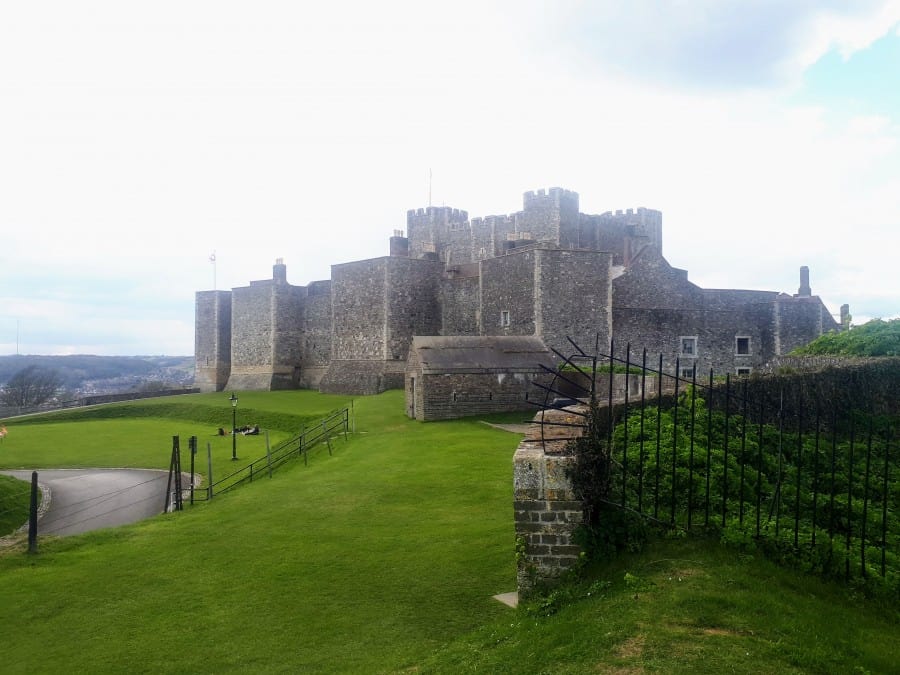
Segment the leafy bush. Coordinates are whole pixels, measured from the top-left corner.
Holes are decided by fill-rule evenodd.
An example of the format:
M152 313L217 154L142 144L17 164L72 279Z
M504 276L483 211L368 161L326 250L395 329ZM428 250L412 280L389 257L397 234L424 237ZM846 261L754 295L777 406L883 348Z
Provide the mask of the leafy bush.
M589 425L585 436L571 444L576 456L572 478L579 497L585 500L586 526L583 542L592 552L603 554L639 547L652 520L678 529L705 528L718 532L723 541L745 548L760 548L776 559L831 576L880 577L879 584L900 594L900 519L900 456L887 435L869 434L864 416L834 429L799 432L712 409L696 390L689 388L672 408L633 410L615 426L611 444ZM879 419L882 431L890 428L890 421Z
M885 321L876 319L846 331L826 333L804 347L794 350L791 354L800 355L880 356L900 356L900 319Z

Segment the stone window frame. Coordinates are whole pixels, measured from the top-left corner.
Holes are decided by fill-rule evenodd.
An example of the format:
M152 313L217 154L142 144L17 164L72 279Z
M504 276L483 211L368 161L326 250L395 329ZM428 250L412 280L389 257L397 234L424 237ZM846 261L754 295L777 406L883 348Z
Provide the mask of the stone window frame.
M500 310L500 327L509 327L511 324L511 315L509 310Z
M743 335L735 335L735 355L740 356L750 356L752 347L751 336ZM744 351L741 350L741 341L746 341Z
M684 380L693 380L694 378L696 365L692 365L688 367L681 366L680 370L679 377Z
M752 367L745 367L744 366L736 368L736 375L740 377L745 377L751 375L752 371Z
M693 358L697 358L699 353L698 342L698 336L679 336L678 352L681 357ZM685 348L689 340L692 345L691 351L686 351Z

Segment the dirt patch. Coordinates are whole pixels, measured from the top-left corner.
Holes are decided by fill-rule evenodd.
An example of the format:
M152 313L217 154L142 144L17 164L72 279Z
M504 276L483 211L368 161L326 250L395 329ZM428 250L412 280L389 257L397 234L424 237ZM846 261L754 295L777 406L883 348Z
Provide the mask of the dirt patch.
M646 639L642 633L628 638L615 649L615 656L623 659L642 657Z
M738 636L741 634L738 632L733 630L722 628L704 628L699 631L702 635L730 636Z

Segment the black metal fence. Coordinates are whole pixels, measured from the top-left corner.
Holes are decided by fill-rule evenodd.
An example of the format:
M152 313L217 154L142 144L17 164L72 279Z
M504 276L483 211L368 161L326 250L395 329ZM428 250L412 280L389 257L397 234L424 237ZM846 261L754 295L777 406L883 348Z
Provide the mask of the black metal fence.
M700 375L691 362L676 361L674 372L664 372L662 355L650 362L645 351L634 358L628 346L619 356L578 354L566 359L567 370L581 374L582 400L598 404L592 412L582 413L586 424L593 419L595 437L601 439L608 463L605 503L666 525L688 529L712 526L721 529L723 538L776 548L780 554L798 558L808 566L842 576L881 576L900 586L900 488L897 447L899 360L885 367L874 364L855 369L765 376Z
M182 466L178 436L173 438L173 450L170 471L170 487L165 508L181 509L181 496L188 491L190 502L210 500L215 496L263 476L271 477L273 471L288 461L301 458L307 465L311 451L327 448L328 454L332 453L331 439L340 435L347 436L350 424L350 410L346 407L329 414L316 422L303 428L300 433L268 449L266 455L234 470L220 478L213 478L212 460L208 459L208 481L205 487L199 488L192 484L186 491L179 482ZM189 442L191 461L190 476L194 475L195 457L198 450L195 436Z

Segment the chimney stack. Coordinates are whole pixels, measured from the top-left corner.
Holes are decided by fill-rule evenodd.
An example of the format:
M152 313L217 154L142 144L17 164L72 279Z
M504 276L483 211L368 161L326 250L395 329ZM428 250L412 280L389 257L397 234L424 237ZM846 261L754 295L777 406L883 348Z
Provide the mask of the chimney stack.
M800 286L798 292L798 297L809 297L812 295L809 281L809 268L803 265L800 269Z

